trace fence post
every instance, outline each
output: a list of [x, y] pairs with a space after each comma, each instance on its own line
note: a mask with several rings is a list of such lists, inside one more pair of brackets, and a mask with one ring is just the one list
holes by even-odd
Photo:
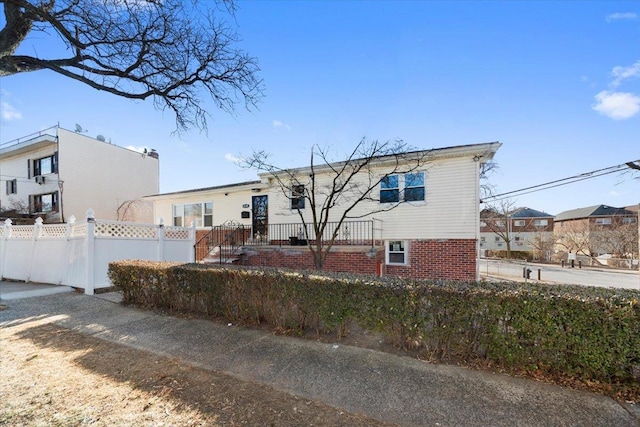
[[31, 243], [31, 254], [28, 273], [27, 274], [26, 282], [30, 282], [31, 277], [36, 263], [36, 250], [37, 242], [40, 236], [43, 222], [42, 218], [38, 217], [35, 221]]
[[85, 275], [85, 295], [93, 295], [95, 287], [94, 279], [95, 263], [95, 213], [91, 208], [86, 211], [87, 231], [85, 239], [85, 258], [86, 264]]
[[159, 222], [158, 229], [158, 256], [157, 261], [165, 261], [164, 257], [164, 253], [165, 235], [164, 221], [161, 217]]
[[0, 239], [0, 279], [3, 278], [6, 253], [8, 252], [7, 247], [7, 240], [11, 237], [12, 227], [12, 223], [11, 219], [7, 219], [4, 221], [2, 237]]
[[68, 221], [66, 225], [66, 234], [65, 236], [67, 241], [70, 240], [72, 232], [72, 227], [75, 225], [76, 219], [74, 215], [71, 215], [68, 219]]
[[190, 247], [194, 248], [194, 250], [190, 250], [189, 263], [195, 263], [195, 244], [196, 244], [195, 240], [196, 234], [196, 226], [195, 222], [192, 222], [190, 226], [189, 234], [190, 242], [191, 242]]

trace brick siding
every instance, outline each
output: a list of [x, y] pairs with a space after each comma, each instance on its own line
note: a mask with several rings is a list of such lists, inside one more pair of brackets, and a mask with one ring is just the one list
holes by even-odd
[[[418, 240], [409, 242], [409, 259], [407, 265], [385, 265], [385, 254], [383, 248], [349, 247], [343, 246], [330, 252], [324, 265], [325, 271], [331, 271], [361, 274], [380, 274], [380, 268], [383, 275], [406, 278], [427, 279], [476, 280], [476, 241], [469, 239], [443, 239], [441, 240]], [[314, 269], [313, 259], [310, 250], [305, 247], [248, 247], [239, 264], [251, 266], [280, 267], [295, 269]]]
[[387, 275], [399, 277], [423, 279], [476, 280], [476, 241], [471, 239], [440, 239], [438, 240], [419, 240], [409, 241], [408, 247], [409, 257], [407, 265], [386, 265]]

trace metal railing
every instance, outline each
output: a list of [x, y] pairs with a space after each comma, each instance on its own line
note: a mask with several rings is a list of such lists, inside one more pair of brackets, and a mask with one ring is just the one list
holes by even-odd
[[[306, 246], [308, 242], [316, 240], [316, 234], [312, 224], [292, 223], [285, 223], [283, 224], [268, 224], [268, 236], [253, 236], [252, 240], [247, 244], [260, 245], [277, 245]], [[338, 222], [328, 222], [321, 236], [323, 242], [329, 242], [337, 228], [337, 235], [333, 245], [356, 245], [375, 246], [374, 229], [374, 220], [361, 220], [359, 221], [346, 221], [341, 224]]]
[[229, 262], [237, 255], [241, 247], [246, 245], [251, 231], [250, 227], [242, 225], [222, 225], [212, 227], [210, 231], [199, 239], [194, 245], [195, 257], [195, 261], [201, 261], [211, 255], [215, 255], [216, 261], [222, 264]]
[[[251, 233], [251, 227], [244, 225], [227, 225], [215, 226], [205, 235], [198, 240], [194, 246], [196, 261], [201, 261], [207, 257], [209, 261], [222, 264], [227, 263], [236, 258], [243, 246], [265, 246], [269, 245], [286, 246], [306, 246], [316, 240], [316, 234], [312, 225], [299, 223], [285, 223], [283, 224], [269, 224], [267, 234]], [[322, 242], [329, 242], [337, 228], [337, 233], [334, 246], [375, 246], [381, 244], [380, 239], [375, 238], [376, 232], [381, 236], [382, 228], [380, 220], [361, 220], [360, 221], [328, 222], [322, 234]]]

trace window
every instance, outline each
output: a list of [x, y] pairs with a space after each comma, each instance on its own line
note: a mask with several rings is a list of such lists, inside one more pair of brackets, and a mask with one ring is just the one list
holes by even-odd
[[12, 179], [14, 180], [7, 180], [6, 183], [6, 194], [8, 195], [17, 193], [17, 179]]
[[396, 203], [401, 201], [401, 189], [403, 189], [403, 194], [402, 198], [404, 202], [421, 201], [425, 200], [425, 172], [413, 172], [402, 175], [397, 174], [385, 176], [381, 181], [380, 192], [380, 203]]
[[304, 209], [305, 207], [305, 185], [293, 185], [291, 193], [291, 210]]
[[487, 226], [486, 222], [482, 221], [480, 221], [480, 227], [485, 227]]
[[495, 242], [499, 242], [501, 239], [499, 236], [495, 236]]
[[518, 236], [516, 236], [515, 239], [516, 242], [520, 241], [520, 237]]
[[546, 219], [540, 219], [538, 220], [534, 220], [534, 226], [537, 227], [546, 227], [548, 224], [548, 220]]
[[197, 203], [173, 205], [173, 226], [181, 226], [190, 227], [192, 223], [197, 227], [210, 227], [213, 225], [212, 220], [213, 213], [212, 202], [202, 202]]
[[486, 238], [485, 237], [481, 237], [480, 240], [481, 242], [485, 242], [486, 240]]
[[405, 265], [407, 259], [406, 242], [402, 241], [390, 241], [387, 243], [386, 254], [386, 258], [387, 264]]
[[404, 200], [408, 202], [409, 201], [425, 201], [425, 193], [424, 172], [417, 172], [415, 173], [409, 173], [404, 175], [405, 183]]
[[383, 178], [381, 182], [380, 199], [380, 203], [388, 203], [399, 202], [399, 175], [388, 175]]
[[514, 222], [514, 226], [517, 227], [524, 227], [525, 225], [525, 221], [523, 220], [515, 220]]
[[58, 191], [53, 193], [44, 194], [38, 195], [34, 195], [30, 196], [30, 201], [31, 209], [32, 213], [39, 213], [54, 212], [58, 210]]
[[625, 224], [633, 224], [637, 223], [637, 218], [629, 217], [624, 217], [626, 218], [622, 218], [622, 223]]
[[611, 218], [596, 218], [595, 223], [599, 225], [611, 225], [612, 222]]
[[[33, 175], [30, 168], [29, 172], [29, 177], [49, 174], [58, 172], [58, 156], [56, 152], [53, 155], [34, 160], [33, 161]], [[29, 163], [29, 168], [31, 165]]]

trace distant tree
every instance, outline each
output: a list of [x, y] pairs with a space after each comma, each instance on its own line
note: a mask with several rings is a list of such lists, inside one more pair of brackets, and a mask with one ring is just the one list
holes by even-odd
[[[175, 114], [177, 131], [195, 127], [206, 131], [209, 113], [203, 105], [200, 91], [208, 93], [217, 107], [228, 113], [234, 112], [238, 103], [242, 101], [247, 108], [255, 105], [262, 95], [262, 81], [256, 76], [259, 69], [256, 60], [237, 48], [238, 37], [226, 18], [234, 19], [235, 7], [233, 0], [219, 0], [201, 3], [177, 0], [0, 0], [4, 10], [5, 24], [0, 33], [0, 76], [43, 70], [49, 70], [101, 90], [126, 98], [142, 100], [152, 98], [157, 109], [171, 109]], [[49, 37], [56, 37], [62, 49], [38, 48], [38, 42]], [[20, 55], [16, 53], [20, 46], [25, 46]]]
[[505, 243], [506, 249], [506, 254], [507, 258], [511, 258], [511, 246], [515, 236], [515, 234], [512, 228], [512, 218], [511, 216], [514, 209], [515, 202], [510, 199], [503, 199], [490, 203], [486, 203], [486, 207], [482, 210], [480, 219], [490, 231], [494, 233], [497, 237]]
[[116, 212], [118, 221], [125, 221], [134, 222], [147, 220], [153, 216], [151, 203], [140, 199], [135, 199], [133, 200], [126, 200], [119, 205]]
[[[362, 139], [344, 161], [334, 162], [329, 161], [329, 151], [317, 145], [312, 146], [309, 167], [302, 169], [283, 169], [271, 163], [269, 154], [259, 150], [239, 163], [244, 167], [267, 173], [272, 177], [283, 196], [289, 200], [301, 221], [304, 234], [313, 257], [315, 268], [321, 270], [329, 252], [336, 241], [345, 221], [356, 219], [393, 209], [403, 203], [405, 199], [401, 194], [396, 203], [380, 203], [380, 185], [387, 180], [390, 175], [410, 173], [424, 168], [431, 158], [431, 151], [413, 151], [402, 141], [382, 141]], [[373, 201], [375, 207], [364, 214], [357, 214], [355, 208], [363, 203]], [[330, 237], [326, 239], [326, 233], [330, 233]]]
[[550, 232], [534, 232], [528, 242], [533, 249], [534, 255], [534, 259], [541, 259], [545, 261], [551, 261], [551, 254], [556, 244], [556, 240], [554, 234]]
[[558, 246], [568, 253], [581, 254], [587, 256], [591, 256], [591, 248], [593, 243], [590, 238], [590, 228], [588, 220], [581, 221], [569, 221], [561, 227], [560, 231], [556, 232], [554, 237]]

